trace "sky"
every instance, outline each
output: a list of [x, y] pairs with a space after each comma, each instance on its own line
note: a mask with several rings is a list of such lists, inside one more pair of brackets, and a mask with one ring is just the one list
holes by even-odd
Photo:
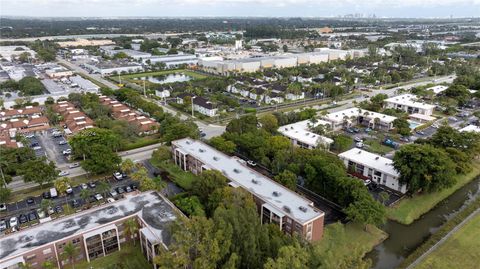
[[9, 16], [54, 17], [109, 17], [126, 16], [135, 17], [139, 16], [162, 17], [186, 17], [197, 16], [228, 17], [232, 16], [241, 17], [331, 17], [356, 13], [370, 15], [374, 14], [378, 17], [423, 17], [427, 18], [440, 17], [480, 17], [480, 0], [0, 0], [0, 16]]

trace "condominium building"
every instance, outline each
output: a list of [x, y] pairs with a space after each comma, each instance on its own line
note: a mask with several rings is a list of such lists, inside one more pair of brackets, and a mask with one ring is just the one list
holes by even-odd
[[321, 239], [323, 234], [324, 212], [314, 207], [313, 203], [291, 190], [239, 162], [237, 158], [228, 156], [221, 152], [200, 141], [187, 138], [178, 140], [172, 142], [172, 154], [175, 164], [185, 171], [190, 171], [195, 174], [199, 174], [206, 170], [215, 170], [219, 171], [230, 181], [229, 185], [235, 188], [240, 187], [252, 194], [258, 208], [261, 218], [262, 223], [272, 223], [278, 226], [284, 233], [292, 235], [297, 234], [310, 241], [316, 241]]
[[329, 149], [330, 145], [335, 141], [329, 138], [315, 133], [310, 130], [322, 124], [325, 128], [325, 130], [330, 130], [330, 123], [322, 120], [313, 121], [307, 120], [298, 122], [282, 126], [278, 128], [278, 132], [284, 136], [290, 139], [293, 145], [299, 147], [308, 149], [321, 148]]
[[[67, 244], [73, 244], [77, 249], [77, 253], [74, 258], [75, 262], [85, 261], [89, 262], [100, 257], [106, 256], [121, 249], [124, 242], [129, 241], [135, 238], [140, 238], [141, 249], [150, 261], [163, 249], [167, 249], [171, 241], [169, 226], [177, 217], [177, 212], [174, 206], [160, 194], [153, 192], [146, 192], [138, 194], [129, 194], [123, 199], [70, 216], [48, 221], [38, 225], [0, 238], [0, 269], [11, 269], [22, 268], [21, 264], [28, 264], [32, 269], [42, 268], [42, 262], [51, 261], [59, 268], [70, 267], [71, 261], [62, 255]], [[125, 232], [125, 222], [130, 219], [134, 219], [139, 225], [139, 233], [129, 237]]]
[[418, 101], [417, 96], [412, 94], [405, 94], [393, 97], [384, 100], [385, 108], [391, 108], [401, 110], [406, 112], [410, 114], [421, 114], [429, 116], [432, 115], [435, 106], [427, 103]]
[[370, 152], [358, 148], [354, 148], [339, 154], [338, 156], [344, 163], [347, 168], [347, 171], [352, 175], [362, 179], [369, 179], [378, 184], [398, 192], [405, 193], [407, 190], [406, 185], [401, 184], [398, 180], [399, 174], [394, 168], [392, 160]]
[[393, 122], [397, 117], [387, 115], [380, 113], [366, 110], [354, 107], [339, 111], [330, 113], [322, 117], [322, 119], [328, 122], [333, 130], [338, 130], [344, 127], [349, 127], [357, 123], [370, 128], [375, 129], [379, 129], [388, 130], [393, 129]]

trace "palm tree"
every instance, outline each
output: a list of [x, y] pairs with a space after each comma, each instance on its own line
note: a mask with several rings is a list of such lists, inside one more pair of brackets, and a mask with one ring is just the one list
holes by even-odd
[[18, 263], [18, 267], [21, 269], [28, 269], [32, 268], [30, 264], [26, 263]]
[[75, 245], [74, 246], [72, 242], [70, 242], [64, 246], [64, 250], [62, 255], [70, 260], [72, 264], [72, 268], [75, 268], [75, 260], [74, 258], [78, 251], [78, 250]]
[[110, 189], [110, 188], [109, 184], [103, 181], [100, 181], [97, 185], [96, 187], [97, 191], [105, 196], [106, 196], [106, 194]]
[[138, 223], [134, 218], [129, 218], [125, 223], [125, 230], [124, 230], [126, 235], [132, 238], [134, 246], [135, 246], [135, 238], [134, 236], [138, 231], [139, 230]]
[[89, 206], [90, 203], [90, 199], [89, 199], [91, 195], [91, 191], [88, 189], [82, 189], [80, 192], [80, 198], [81, 198], [85, 201], [86, 201]]
[[126, 159], [121, 163], [121, 167], [122, 171], [128, 174], [131, 173], [135, 166], [134, 162], [130, 159]]
[[52, 264], [54, 263], [50, 261], [46, 261], [42, 264], [42, 268], [45, 269], [52, 269], [56, 268], [54, 264]]

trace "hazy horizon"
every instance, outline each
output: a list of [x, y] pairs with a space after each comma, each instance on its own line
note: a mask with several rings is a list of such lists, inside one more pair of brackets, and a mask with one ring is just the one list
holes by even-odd
[[476, 17], [480, 16], [480, 0], [406, 0], [402, 1], [386, 0], [359, 1], [351, 0], [221, 0], [73, 0], [18, 0], [14, 1], [0, 0], [0, 16], [7, 17], [58, 18], [94, 18], [149, 17], [156, 18], [169, 17], [173, 18], [196, 17], [291, 17], [318, 18], [333, 18], [350, 14], [362, 14], [366, 16], [371, 16], [391, 18], [455, 18]]

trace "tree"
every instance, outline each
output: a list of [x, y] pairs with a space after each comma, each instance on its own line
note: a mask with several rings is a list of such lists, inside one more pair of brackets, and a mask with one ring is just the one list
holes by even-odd
[[409, 136], [411, 133], [410, 125], [408, 121], [406, 119], [402, 118], [398, 118], [393, 121], [393, 125], [397, 132], [398, 133], [403, 136]]
[[193, 195], [192, 196], [186, 197], [179, 197], [174, 200], [175, 205], [179, 208], [188, 216], [205, 216], [205, 210], [197, 196]]
[[97, 191], [105, 196], [106, 196], [106, 193], [110, 190], [110, 186], [107, 182], [103, 181], [99, 181], [96, 186], [96, 189]]
[[118, 155], [105, 145], [97, 144], [93, 144], [90, 148], [87, 159], [81, 162], [83, 168], [87, 171], [96, 174], [106, 173], [111, 172], [117, 169], [121, 161], [121, 159]]
[[163, 252], [155, 258], [154, 262], [159, 265], [161, 269], [182, 268], [192, 268], [213, 269], [217, 268], [217, 263], [222, 259], [226, 249], [228, 249], [230, 242], [224, 234], [224, 230], [216, 229], [213, 221], [204, 217], [199, 217], [195, 216], [190, 219], [180, 221], [174, 224], [172, 228], [173, 232], [173, 242], [170, 246], [168, 252]]
[[70, 185], [71, 187], [71, 179], [67, 177], [63, 177], [63, 178], [58, 179], [54, 182], [54, 186], [60, 195], [65, 195], [67, 201], [66, 189], [67, 190]]
[[470, 93], [466, 87], [462, 85], [453, 84], [444, 91], [445, 96], [447, 96], [457, 100], [460, 106], [464, 105], [469, 99], [470, 97]]
[[45, 183], [49, 183], [53, 181], [58, 175], [58, 170], [56, 170], [55, 163], [51, 161], [47, 161], [46, 157], [41, 157], [25, 162], [22, 168], [21, 173], [25, 182], [34, 182], [40, 185], [41, 189]]
[[42, 268], [45, 269], [55, 269], [56, 267], [52, 261], [44, 261], [46, 262], [42, 263]]
[[11, 190], [8, 188], [4, 186], [0, 186], [0, 203], [6, 203], [10, 197], [11, 195]]
[[343, 134], [340, 134], [333, 137], [334, 142], [331, 147], [332, 149], [333, 150], [337, 152], [341, 152], [345, 151], [349, 149], [353, 142], [353, 140], [352, 138], [348, 136]]
[[299, 269], [308, 268], [309, 256], [309, 252], [304, 248], [298, 244], [293, 245], [289, 245], [281, 247], [278, 254], [276, 259], [268, 258], [268, 259], [263, 268], [266, 269]]
[[62, 255], [70, 260], [71, 264], [72, 264], [72, 268], [75, 268], [75, 259], [74, 259], [78, 252], [78, 248], [71, 242], [69, 242], [64, 246]]
[[226, 187], [228, 179], [220, 172], [215, 170], [208, 170], [203, 172], [202, 173], [198, 180], [194, 181], [192, 185], [192, 190], [194, 194], [198, 196], [203, 205], [207, 204], [210, 194], [214, 192], [216, 189]]
[[197, 125], [193, 122], [188, 121], [184, 121], [182, 122], [178, 122], [171, 125], [167, 126], [163, 135], [163, 141], [169, 143], [172, 141], [183, 138], [188, 137], [195, 139], [199, 137], [199, 133]]
[[54, 204], [52, 200], [48, 199], [42, 199], [40, 205], [41, 209], [45, 212], [48, 212], [48, 209], [52, 207], [53, 207]]
[[258, 125], [257, 117], [254, 115], [245, 115], [238, 119], [234, 119], [230, 121], [226, 128], [226, 131], [232, 133], [238, 133], [240, 134], [250, 132], [257, 129], [257, 123]]
[[212, 137], [209, 142], [211, 146], [212, 146], [218, 150], [223, 152], [227, 154], [232, 154], [235, 152], [236, 146], [234, 142], [225, 139], [224, 137], [220, 136], [215, 136], [217, 137]]
[[373, 200], [372, 196], [365, 195], [358, 200], [349, 205], [344, 212], [347, 214], [348, 219], [365, 225], [365, 231], [367, 231], [367, 225], [369, 224], [377, 226], [385, 222], [385, 210], [384, 206], [377, 202]]
[[129, 158], [128, 158], [123, 161], [122, 160], [121, 166], [121, 170], [126, 173], [129, 174], [132, 172], [135, 167], [135, 165], [133, 161]]
[[406, 184], [410, 192], [414, 192], [423, 191], [428, 192], [437, 191], [452, 186], [456, 181], [455, 176], [455, 165], [445, 152], [444, 150], [436, 148], [428, 144], [409, 144], [401, 147], [395, 154], [393, 159], [395, 169], [400, 173], [399, 182], [402, 184]]
[[381, 191], [379, 194], [379, 199], [383, 205], [384, 203], [385, 205], [385, 201], [386, 203], [390, 198], [390, 194], [389, 196], [388, 192], [384, 191]]
[[278, 121], [276, 117], [275, 116], [271, 114], [268, 114], [259, 119], [259, 123], [261, 124], [263, 129], [264, 129], [270, 133], [274, 133], [277, 132], [278, 126]]
[[276, 181], [290, 189], [295, 190], [296, 188], [297, 181], [297, 177], [296, 174], [288, 170], [284, 170], [284, 171], [276, 176], [274, 177], [275, 181]]
[[133, 240], [133, 244], [135, 247], [136, 238], [136, 234], [137, 234], [139, 229], [139, 225], [136, 219], [135, 218], [131, 218], [126, 221], [125, 222], [125, 226], [124, 230], [125, 234]]
[[172, 154], [170, 148], [166, 146], [160, 146], [157, 150], [153, 151], [151, 160], [156, 163], [168, 161], [172, 159]]
[[120, 138], [112, 131], [107, 129], [95, 128], [90, 128], [82, 131], [73, 136], [69, 141], [69, 143], [72, 147], [73, 152], [75, 157], [79, 158], [83, 158], [85, 160], [91, 157], [92, 153], [92, 147], [97, 145], [101, 145], [105, 147], [110, 151], [117, 151], [120, 147]]
[[92, 194], [90, 190], [88, 189], [82, 189], [80, 192], [80, 198], [87, 202], [87, 204], [90, 204], [90, 199], [89, 199]]

